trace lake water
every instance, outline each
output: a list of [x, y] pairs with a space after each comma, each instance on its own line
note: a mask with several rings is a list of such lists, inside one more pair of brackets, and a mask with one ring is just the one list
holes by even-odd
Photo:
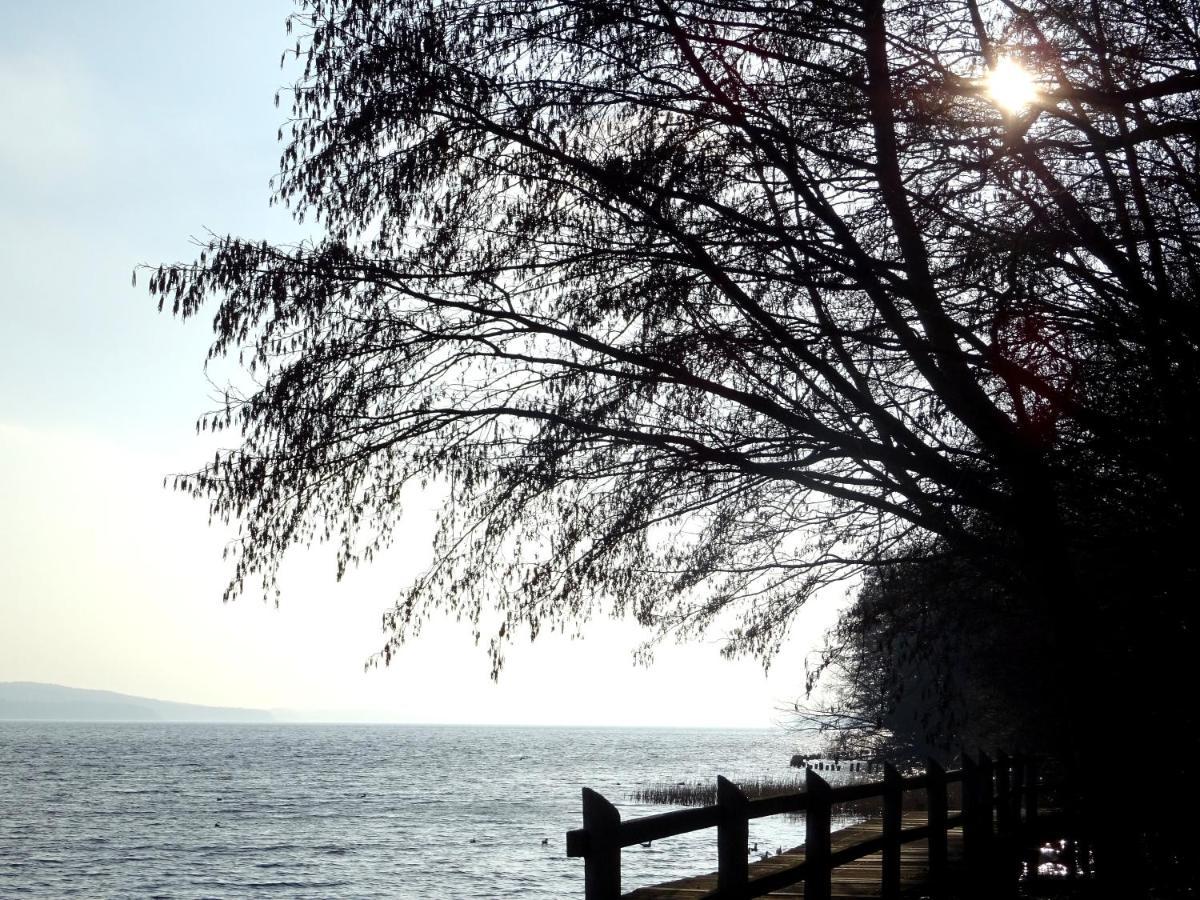
[[[788, 764], [794, 742], [782, 731], [405, 726], [20, 723], [0, 721], [0, 897], [522, 898], [529, 900], [583, 897], [583, 862], [565, 857], [565, 832], [580, 825], [580, 787], [593, 787], [614, 802], [627, 818], [666, 810], [627, 799], [644, 784], [700, 779], [799, 776]], [[715, 831], [710, 830], [624, 851], [623, 889], [716, 869]], [[752, 821], [750, 840], [771, 848], [803, 842], [803, 823], [785, 816]]]

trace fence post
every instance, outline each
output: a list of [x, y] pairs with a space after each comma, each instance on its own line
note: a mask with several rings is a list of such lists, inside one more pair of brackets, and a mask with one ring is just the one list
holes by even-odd
[[1013, 784], [1017, 779], [1017, 762], [1002, 751], [997, 756], [996, 785], [998, 834], [996, 862], [1005, 891], [1015, 896], [1018, 886], [1020, 871], [1020, 856], [1018, 832], [1018, 811], [1014, 811], [1013, 794]]
[[980, 864], [979, 803], [979, 768], [965, 751], [962, 755], [962, 764], [963, 778], [962, 783], [963, 843], [965, 868], [969, 879]]
[[982, 840], [985, 847], [990, 851], [995, 828], [995, 788], [994, 777], [995, 767], [988, 754], [980, 752], [979, 757], [980, 815]]
[[744, 896], [748, 878], [748, 828], [747, 799], [740, 789], [722, 776], [717, 777], [717, 804], [719, 808], [718, 839], [718, 886], [721, 897], [733, 900]]
[[945, 769], [935, 760], [931, 758], [926, 762], [927, 782], [927, 800], [929, 836], [927, 841], [930, 885], [933, 897], [944, 897], [946, 893], [947, 863], [947, 832], [948, 804]]
[[1038, 813], [1037, 762], [1036, 757], [1030, 756], [1027, 760], [1026, 768], [1025, 797], [1026, 821], [1028, 825], [1033, 825], [1036, 821]]
[[831, 845], [831, 811], [830, 786], [810, 769], [806, 773], [806, 791], [808, 798], [806, 809], [806, 839], [805, 844], [807, 869], [804, 894], [805, 900], [831, 900], [831, 869], [830, 865]]
[[997, 754], [996, 763], [996, 787], [997, 825], [998, 833], [1006, 842], [1012, 834], [1011, 773], [1012, 764], [1008, 754], [1002, 751]]
[[1026, 865], [1029, 879], [1037, 879], [1040, 860], [1040, 845], [1037, 821], [1038, 817], [1037, 766], [1036, 756], [1029, 756], [1026, 761], [1025, 784], [1025, 809], [1024, 842], [1026, 849]]
[[979, 787], [980, 791], [979, 814], [980, 860], [978, 891], [981, 896], [995, 896], [997, 892], [997, 842], [995, 836], [995, 811], [996, 807], [995, 778], [995, 766], [988, 754], [980, 752], [978, 758]]
[[888, 763], [884, 765], [883, 811], [882, 890], [883, 900], [898, 900], [900, 888], [900, 860], [903, 794], [900, 775], [892, 764]]
[[621, 879], [621, 848], [619, 838], [620, 812], [600, 794], [585, 787], [582, 791], [582, 804], [583, 826], [588, 836], [588, 844], [585, 859], [585, 900], [619, 900]]
[[1024, 792], [1026, 765], [1026, 759], [1024, 753], [1019, 753], [1014, 756], [1013, 765], [1012, 794], [1010, 803], [1011, 815], [1014, 831], [1019, 839], [1023, 835], [1022, 807]]

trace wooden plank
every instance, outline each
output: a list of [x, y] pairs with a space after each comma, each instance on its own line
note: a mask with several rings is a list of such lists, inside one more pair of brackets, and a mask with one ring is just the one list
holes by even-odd
[[831, 872], [829, 866], [832, 846], [831, 823], [831, 787], [809, 768], [806, 772], [806, 793], [809, 799], [806, 815], [806, 829], [805, 852], [807, 860], [811, 863], [806, 872], [806, 894], [814, 900], [828, 900], [831, 896]]
[[[840, 866], [833, 871], [830, 899], [857, 900], [861, 898], [878, 898], [881, 894], [882, 853], [876, 852]], [[718, 895], [717, 873], [710, 873], [637, 889], [625, 895], [625, 900], [702, 900]], [[901, 895], [908, 895], [927, 885], [929, 876], [927, 840], [918, 840], [901, 846], [899, 855]], [[873, 819], [830, 833], [830, 842], [832, 853], [883, 834], [883, 819]], [[796, 865], [806, 859], [805, 846], [799, 846], [748, 864], [749, 879]], [[963, 855], [963, 835], [961, 827], [946, 831], [946, 856], [949, 863], [961, 862]], [[771, 898], [804, 898], [803, 883], [798, 883], [764, 895]], [[903, 827], [908, 828], [928, 824], [924, 812], [905, 812], [902, 817]]]
[[620, 842], [623, 847], [662, 839], [711, 827], [717, 826], [719, 819], [719, 810], [715, 805], [693, 809], [677, 810], [622, 822], [620, 826]]
[[585, 897], [589, 900], [614, 900], [620, 896], [620, 882], [621, 848], [619, 842], [620, 815], [616, 808], [600, 794], [587, 788], [582, 788], [583, 825], [587, 836], [588, 854], [585, 858]]
[[718, 880], [720, 889], [728, 896], [738, 896], [747, 883], [748, 873], [747, 847], [748, 843], [748, 819], [746, 814], [747, 798], [737, 786], [723, 777], [717, 776], [717, 805], [720, 811], [720, 821], [718, 827]]

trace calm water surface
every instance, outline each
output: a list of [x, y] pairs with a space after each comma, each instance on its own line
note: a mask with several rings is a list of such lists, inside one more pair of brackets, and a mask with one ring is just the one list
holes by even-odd
[[[582, 897], [583, 861], [565, 857], [564, 833], [580, 824], [580, 787], [590, 786], [616, 802], [625, 818], [666, 810], [627, 798], [642, 784], [716, 777], [788, 777], [791, 740], [782, 731], [743, 731], [412, 726], [0, 723], [0, 897], [525, 898], [529, 900]], [[624, 889], [715, 869], [715, 832], [708, 831], [624, 851]], [[766, 848], [802, 842], [803, 823], [779, 817], [751, 822], [751, 840]]]

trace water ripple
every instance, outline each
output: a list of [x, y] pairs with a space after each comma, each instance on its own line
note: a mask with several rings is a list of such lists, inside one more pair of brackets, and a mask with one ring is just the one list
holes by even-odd
[[[426, 898], [554, 900], [582, 896], [582, 862], [565, 858], [564, 833], [580, 823], [579, 789], [586, 784], [613, 800], [627, 818], [667, 809], [624, 800], [640, 784], [730, 775], [734, 778], [786, 775], [791, 747], [785, 734], [763, 731], [559, 729], [387, 726], [0, 723], [0, 896], [43, 898], [72, 896]], [[707, 832], [628, 849], [623, 856], [625, 889], [715, 868], [715, 834]], [[792, 846], [802, 841], [802, 824], [794, 820], [772, 819], [752, 822], [751, 842]]]

